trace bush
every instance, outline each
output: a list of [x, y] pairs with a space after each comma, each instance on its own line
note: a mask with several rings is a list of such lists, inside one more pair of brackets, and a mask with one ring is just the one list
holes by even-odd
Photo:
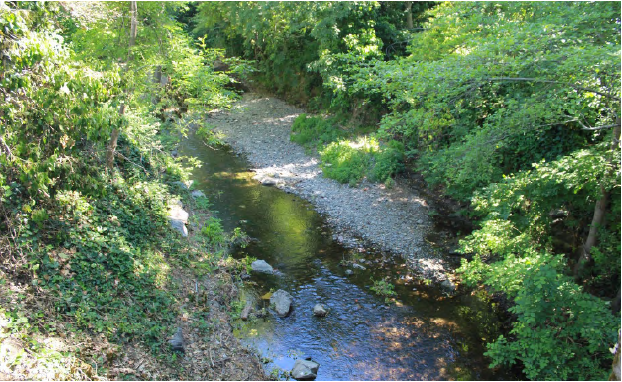
[[363, 137], [357, 142], [346, 140], [331, 143], [320, 151], [322, 162], [322, 169], [325, 175], [342, 183], [356, 184], [366, 176], [372, 181], [387, 182], [397, 173], [403, 169], [404, 153], [404, 145], [396, 141], [390, 141], [385, 147], [380, 147], [378, 141], [374, 138]]
[[321, 117], [310, 117], [305, 114], [302, 114], [296, 118], [292, 126], [292, 133], [290, 136], [290, 140], [308, 148], [314, 147], [336, 141], [338, 139], [343, 136], [343, 134], [338, 127], [333, 124], [330, 119], [325, 119]]
[[369, 152], [372, 148], [368, 146], [364, 148], [353, 147], [352, 141], [338, 141], [330, 144], [321, 150], [322, 169], [325, 176], [336, 180], [342, 183], [348, 183], [353, 185], [361, 181], [367, 172], [371, 165], [372, 157]]
[[214, 217], [210, 217], [205, 223], [201, 231], [204, 236], [208, 238], [209, 242], [212, 244], [223, 244], [226, 239], [223, 228], [221, 224], [221, 220]]

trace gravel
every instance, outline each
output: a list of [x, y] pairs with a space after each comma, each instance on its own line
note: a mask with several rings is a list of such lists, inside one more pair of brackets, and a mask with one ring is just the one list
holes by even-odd
[[274, 180], [271, 184], [288, 192], [298, 195], [314, 204], [318, 212], [325, 216], [334, 231], [334, 238], [347, 247], [358, 247], [361, 240], [384, 251], [404, 257], [412, 268], [423, 273], [424, 277], [439, 281], [446, 280], [446, 262], [429, 247], [424, 239], [430, 228], [431, 221], [428, 216], [428, 207], [426, 201], [397, 182], [390, 190], [383, 184], [373, 184], [365, 180], [354, 188], [323, 177], [318, 156], [307, 155], [304, 148], [289, 140], [292, 123], [297, 116], [305, 111], [277, 99], [247, 92], [230, 110], [211, 113], [208, 122], [225, 135], [225, 141], [237, 152], [244, 153], [257, 174], [255, 178], [260, 182], [267, 179]]

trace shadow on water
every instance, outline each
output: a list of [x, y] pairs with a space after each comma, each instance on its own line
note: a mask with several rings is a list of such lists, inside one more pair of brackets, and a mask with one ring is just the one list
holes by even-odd
[[[253, 275], [257, 292], [261, 295], [271, 290], [282, 289], [289, 292], [295, 299], [293, 311], [289, 317], [283, 319], [270, 316], [248, 321], [238, 333], [242, 342], [255, 349], [267, 360], [267, 372], [279, 368], [289, 372], [297, 358], [310, 357], [321, 364], [317, 380], [445, 380], [452, 379], [481, 380], [502, 379], [508, 376], [488, 369], [481, 340], [487, 330], [474, 324], [473, 312], [477, 310], [480, 320], [494, 326], [494, 314], [484, 320], [470, 295], [448, 299], [438, 291], [426, 287], [425, 282], [414, 278], [400, 260], [391, 259], [368, 248], [347, 249], [332, 240], [331, 233], [324, 220], [308, 202], [278, 189], [262, 186], [253, 180], [246, 161], [227, 148], [212, 149], [205, 146], [198, 138], [191, 137], [184, 142], [183, 154], [198, 157], [204, 165], [194, 171], [195, 188], [205, 192], [226, 229], [241, 226], [245, 232], [256, 240], [244, 250], [245, 254], [265, 260], [278, 270], [277, 275]], [[387, 277], [393, 283], [398, 294], [396, 301], [388, 304], [369, 289], [373, 282]], [[367, 271], [356, 270], [354, 275], [347, 277], [340, 261], [354, 256], [364, 260]], [[315, 303], [323, 303], [330, 313], [324, 318], [313, 317], [312, 310]]]

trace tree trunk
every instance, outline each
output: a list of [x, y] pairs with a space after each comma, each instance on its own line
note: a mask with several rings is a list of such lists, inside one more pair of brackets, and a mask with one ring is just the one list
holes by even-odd
[[133, 45], [134, 47], [137, 34], [137, 1], [130, 1], [130, 34], [129, 38], [128, 57], [127, 61], [131, 61], [132, 56], [131, 52]]
[[596, 244], [598, 234], [598, 230], [603, 223], [609, 198], [609, 192], [601, 185], [601, 198], [596, 203], [588, 235], [583, 246], [582, 247], [580, 256], [574, 268], [574, 273], [576, 277], [580, 277], [580, 273], [586, 266], [592, 262], [591, 251], [592, 247]]
[[616, 314], [620, 312], [621, 308], [621, 290], [619, 286], [619, 288], [616, 297], [613, 299], [611, 307], [613, 315], [614, 314]]
[[[113, 169], [114, 161], [114, 154], [117, 146], [117, 142], [120, 132], [119, 128], [114, 128], [111, 134], [107, 149], [107, 161], [106, 159], [107, 168], [111, 170]], [[124, 115], [125, 105], [121, 105], [119, 111], [119, 115]]]
[[[581, 250], [582, 251], [573, 271], [575, 278], [579, 278], [582, 270], [592, 261], [591, 252], [592, 247], [596, 244], [599, 227], [603, 224], [610, 193], [601, 184], [601, 197], [596, 203], [593, 216], [588, 235]], [[620, 117], [616, 116], [616, 124], [614, 128], [612, 138], [611, 151], [613, 152], [619, 149], [620, 129]], [[611, 163], [612, 159], [611, 157], [609, 161]]]
[[411, 30], [414, 29], [413, 19], [412, 12], [412, 1], [407, 1], [406, 4], [406, 19], [407, 29]]
[[621, 372], [620, 347], [622, 346], [620, 332], [619, 330], [618, 337], [619, 335], [618, 342], [615, 347], [614, 359], [613, 360], [612, 367], [612, 371], [609, 378], [609, 381], [620, 381], [621, 379]]

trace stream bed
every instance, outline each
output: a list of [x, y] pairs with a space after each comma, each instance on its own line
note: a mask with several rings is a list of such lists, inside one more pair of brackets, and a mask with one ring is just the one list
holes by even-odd
[[[228, 231], [240, 226], [254, 241], [233, 256], [250, 256], [266, 261], [276, 269], [275, 275], [253, 274], [250, 287], [260, 296], [272, 290], [283, 289], [294, 297], [293, 311], [287, 318], [278, 318], [272, 314], [243, 323], [237, 334], [241, 341], [264, 359], [266, 372], [283, 378], [283, 371], [290, 371], [296, 359], [310, 357], [320, 364], [317, 380], [494, 380], [509, 379], [505, 373], [489, 369], [482, 340], [497, 323], [495, 315], [487, 309], [487, 304], [468, 294], [450, 297], [409, 272], [403, 260], [362, 245], [352, 249], [344, 248], [335, 240], [325, 220], [307, 201], [279, 189], [263, 186], [254, 180], [245, 160], [226, 147], [210, 148], [193, 135], [182, 144], [181, 154], [196, 157], [204, 164], [193, 172], [194, 188], [204, 192], [212, 204], [212, 209]], [[397, 296], [389, 302], [369, 289], [375, 281], [386, 280], [394, 285]], [[368, 269], [353, 269], [354, 275], [347, 276], [344, 261], [354, 259]], [[330, 310], [325, 318], [314, 317], [312, 310], [318, 302]], [[267, 309], [270, 301], [263, 301]]]

